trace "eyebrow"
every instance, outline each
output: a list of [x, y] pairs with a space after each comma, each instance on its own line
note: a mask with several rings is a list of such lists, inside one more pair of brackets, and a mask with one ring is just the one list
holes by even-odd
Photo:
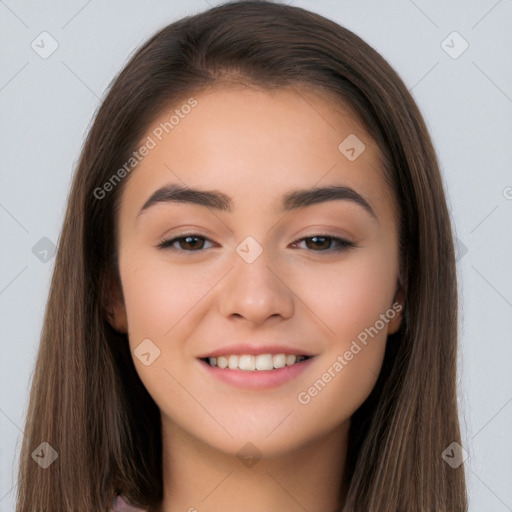
[[[171, 184], [156, 190], [147, 200], [142, 207], [137, 216], [138, 217], [152, 206], [161, 203], [191, 203], [221, 211], [232, 212], [232, 199], [224, 193], [212, 190], [201, 190], [183, 186], [178, 184]], [[353, 202], [365, 209], [371, 216], [377, 219], [375, 212], [368, 202], [351, 187], [333, 185], [332, 186], [304, 189], [292, 190], [283, 195], [281, 205], [281, 212], [287, 212], [320, 203], [337, 200], [344, 200]]]

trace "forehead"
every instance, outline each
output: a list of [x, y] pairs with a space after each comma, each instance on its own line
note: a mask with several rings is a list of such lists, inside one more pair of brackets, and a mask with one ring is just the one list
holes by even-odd
[[260, 208], [269, 203], [275, 208], [283, 192], [290, 189], [312, 187], [335, 182], [358, 189], [363, 196], [376, 199], [384, 195], [389, 202], [377, 145], [366, 132], [352, 110], [344, 105], [331, 94], [304, 88], [290, 87], [270, 91], [240, 86], [214, 88], [192, 95], [162, 111], [149, 127], [140, 144], [150, 141], [151, 148], [132, 172], [123, 192], [122, 209], [140, 208], [149, 195], [157, 188], [170, 183], [177, 183], [186, 186], [221, 190], [233, 198], [234, 206], [252, 201]]

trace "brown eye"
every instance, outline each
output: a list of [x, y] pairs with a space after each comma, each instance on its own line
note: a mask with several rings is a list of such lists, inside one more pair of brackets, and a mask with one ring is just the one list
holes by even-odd
[[[291, 245], [297, 247], [298, 243], [305, 241], [306, 249], [315, 252], [340, 252], [347, 249], [355, 247], [354, 243], [340, 238], [326, 235], [317, 235], [310, 237], [304, 237]], [[182, 236], [160, 241], [158, 248], [169, 250], [174, 250], [184, 252], [202, 252], [205, 248], [205, 242], [212, 242], [207, 238], [194, 233], [190, 234], [183, 234]]]
[[[306, 238], [306, 246], [311, 249], [320, 249], [322, 250], [329, 249], [332, 241], [333, 239], [329, 237], [313, 236], [315, 237]], [[311, 240], [312, 244], [307, 243]]]
[[355, 247], [354, 243], [340, 238], [326, 235], [314, 235], [316, 236], [302, 238], [292, 245], [297, 245], [298, 242], [306, 241], [306, 248], [315, 252], [326, 252], [331, 251], [336, 252], [340, 252], [347, 249]]
[[[158, 247], [164, 249], [175, 249], [179, 251], [190, 252], [198, 252], [205, 248], [204, 247], [205, 241], [209, 241], [208, 239], [199, 235], [193, 234], [185, 234], [183, 236], [161, 241]], [[178, 242], [179, 247], [174, 246]]]
[[200, 249], [203, 247], [204, 243], [204, 239], [200, 237], [192, 236], [185, 236], [187, 237], [182, 237], [177, 239], [179, 242], [181, 246], [180, 248], [187, 250], [188, 249]]

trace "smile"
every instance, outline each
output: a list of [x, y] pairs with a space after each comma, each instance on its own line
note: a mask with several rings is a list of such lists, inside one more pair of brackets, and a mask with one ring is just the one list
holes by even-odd
[[253, 355], [247, 354], [237, 355], [233, 354], [207, 358], [203, 359], [211, 366], [231, 370], [254, 371], [268, 371], [282, 368], [300, 363], [310, 358], [311, 356], [287, 354], [282, 353], [280, 354], [265, 354]]
[[298, 355], [282, 353], [264, 354], [229, 354], [198, 358], [202, 370], [207, 376], [230, 386], [252, 390], [262, 390], [274, 388], [292, 382], [302, 374], [314, 361], [317, 357], [308, 355]]

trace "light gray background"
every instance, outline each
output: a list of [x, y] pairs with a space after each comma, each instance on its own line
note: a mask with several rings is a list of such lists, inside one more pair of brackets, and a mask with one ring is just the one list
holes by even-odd
[[[511, 338], [512, 322], [512, 272], [511, 268], [512, 170], [512, 0], [450, 1], [403, 0], [369, 1], [297, 0], [289, 2], [327, 16], [361, 36], [390, 62], [411, 90], [424, 115], [439, 156], [460, 248], [459, 270], [461, 298], [460, 400], [464, 449], [470, 454], [466, 462], [472, 512], [512, 512], [512, 446], [510, 432], [512, 416]], [[109, 82], [122, 67], [131, 53], [158, 29], [175, 20], [221, 2], [210, 0], [141, 1], [53, 0], [48, 2], [0, 0], [1, 65], [0, 92], [2, 158], [1, 162], [0, 217], [2, 242], [0, 284], [1, 338], [0, 381], [0, 512], [14, 511], [16, 467], [30, 384], [54, 259], [44, 262], [31, 250], [43, 237], [57, 243], [72, 175], [87, 128]], [[440, 44], [455, 30], [469, 43], [469, 48], [456, 59], [447, 54]], [[47, 30], [60, 46], [45, 60], [31, 48], [32, 41], [48, 49], [50, 41], [37, 36]], [[453, 53], [461, 49], [461, 41], [447, 39]]]

